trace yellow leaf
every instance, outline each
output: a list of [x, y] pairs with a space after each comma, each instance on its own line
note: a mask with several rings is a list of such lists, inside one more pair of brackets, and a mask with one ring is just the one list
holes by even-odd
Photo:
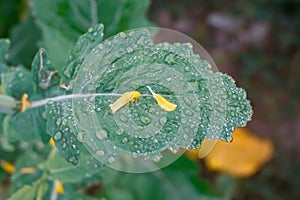
[[233, 142], [229, 143], [218, 141], [214, 148], [211, 152], [205, 159], [205, 164], [209, 169], [214, 170], [226, 172], [234, 176], [239, 177], [246, 177], [250, 176], [254, 174], [259, 170], [262, 165], [271, 159], [274, 151], [273, 143], [270, 140], [261, 138], [255, 135], [245, 128], [236, 128], [233, 134]]

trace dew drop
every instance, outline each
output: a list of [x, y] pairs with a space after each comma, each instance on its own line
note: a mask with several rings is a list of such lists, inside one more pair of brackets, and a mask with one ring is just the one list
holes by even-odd
[[188, 139], [188, 135], [186, 133], [185, 135], [184, 133], [183, 138], [187, 140]]
[[228, 142], [232, 142], [233, 141], [233, 137], [230, 135], [226, 137], [226, 141]]
[[137, 153], [133, 152], [132, 155], [133, 158], [137, 158], [138, 154], [137, 156]]
[[170, 78], [169, 76], [166, 80], [169, 82], [172, 80], [171, 76]]
[[120, 114], [119, 117], [122, 122], [127, 122], [128, 120], [128, 119], [124, 114]]
[[108, 136], [108, 132], [106, 130], [102, 129], [101, 130], [97, 130], [96, 133], [96, 137], [101, 140], [103, 140], [107, 138]]
[[194, 46], [190, 43], [186, 43], [187, 47], [192, 49], [193, 47]]
[[79, 142], [83, 142], [84, 137], [85, 133], [81, 131], [79, 131], [77, 135], [77, 140], [78, 138]]
[[148, 125], [151, 121], [151, 119], [150, 118], [145, 116], [141, 116], [140, 119], [143, 124]]
[[192, 103], [189, 97], [185, 96], [183, 99], [184, 101], [187, 105], [191, 105]]
[[56, 122], [56, 126], [60, 126], [60, 125], [62, 121], [62, 119], [61, 118], [57, 118]]
[[155, 113], [156, 111], [157, 110], [153, 107], [150, 107], [149, 112], [150, 113]]
[[163, 117], [160, 118], [159, 121], [161, 125], [164, 125], [166, 123], [167, 119], [164, 115]]
[[108, 160], [109, 163], [111, 163], [115, 162], [115, 158], [113, 157], [109, 157]]
[[194, 110], [197, 112], [200, 112], [200, 108], [201, 107], [197, 106], [195, 108], [194, 106]]
[[62, 123], [63, 126], [66, 126], [67, 124], [67, 119], [64, 118], [61, 123]]
[[54, 136], [54, 140], [57, 141], [61, 139], [62, 137], [62, 133], [60, 131], [56, 132], [56, 134]]
[[134, 50], [130, 47], [127, 47], [126, 50], [127, 53], [132, 53], [133, 51]]
[[176, 63], [174, 56], [174, 54], [170, 54], [166, 56], [164, 60], [166, 63], [171, 65]]
[[46, 112], [42, 112], [42, 117], [43, 119], [47, 119], [47, 115]]
[[122, 129], [117, 129], [116, 134], [118, 135], [122, 135], [124, 132], [124, 130]]
[[224, 113], [225, 112], [224, 108], [220, 107], [218, 107], [217, 110], [218, 111], [221, 113]]
[[153, 159], [154, 162], [159, 162], [161, 158], [160, 156], [155, 156]]
[[122, 140], [122, 143], [127, 143], [128, 142], [128, 138], [126, 137], [125, 136]]
[[191, 116], [192, 114], [192, 112], [190, 110], [186, 109], [184, 109], [184, 113], [187, 115]]
[[121, 38], [124, 38], [122, 39], [126, 38], [126, 34], [124, 32], [120, 32], [119, 34]]
[[190, 70], [190, 69], [187, 65], [185, 68], [184, 66], [184, 71], [187, 72], [191, 71]]
[[97, 149], [96, 154], [100, 156], [104, 156], [105, 152], [102, 150], [98, 150]]

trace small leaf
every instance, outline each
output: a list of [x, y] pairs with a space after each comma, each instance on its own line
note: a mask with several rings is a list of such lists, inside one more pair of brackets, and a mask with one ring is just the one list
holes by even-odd
[[11, 47], [9, 51], [9, 55], [8, 58], [9, 62], [16, 66], [21, 64], [29, 68], [32, 60], [36, 51], [38, 50], [38, 44], [42, 39], [41, 31], [37, 26], [33, 17], [29, 16], [19, 22], [16, 26], [14, 26], [10, 34], [11, 43]]
[[31, 5], [32, 9], [36, 16], [38, 24], [42, 31], [44, 45], [53, 60], [53, 63], [59, 71], [65, 65], [68, 55], [72, 48], [73, 44], [81, 34], [83, 34], [90, 27], [95, 25], [100, 22], [104, 23], [107, 27], [106, 36], [111, 36], [121, 31], [142, 26], [148, 26], [152, 25], [146, 20], [145, 12], [149, 5], [149, 0], [134, 0], [124, 1], [120, 0], [112, 1], [89, 1], [73, 0], [71, 4], [66, 0], [34, 0]]
[[20, 100], [22, 97], [24, 93], [26, 93], [31, 97], [32, 97], [34, 93], [33, 88], [32, 76], [30, 71], [23, 67], [17, 67], [15, 68], [11, 68], [10, 72], [4, 73], [2, 74], [2, 78], [1, 83], [5, 90], [4, 92], [8, 95]]
[[29, 111], [25, 113], [17, 113], [13, 115], [9, 116], [6, 116], [4, 120], [3, 125], [4, 132], [9, 141], [30, 141], [39, 139], [38, 132], [40, 130], [36, 130], [35, 127], [34, 120], [33, 122], [32, 118], [35, 113], [36, 112]]
[[10, 197], [10, 198], [7, 199], [10, 200], [18, 200], [22, 199], [27, 200], [35, 200], [36, 192], [37, 192], [37, 188], [36, 188], [32, 186], [26, 185], [24, 186]]
[[41, 97], [39, 98], [44, 98], [54, 96], [56, 96], [63, 93], [61, 91], [60, 94], [58, 90], [59, 88], [59, 84], [60, 78], [57, 74], [58, 71], [56, 69], [52, 64], [47, 52], [43, 49], [40, 49], [36, 54], [32, 62], [32, 66], [31, 71], [33, 79], [34, 86], [34, 90], [35, 94], [39, 94]]
[[51, 156], [47, 161], [41, 164], [40, 163], [40, 168], [44, 170], [48, 171], [50, 177], [54, 180], [56, 179], [62, 181], [63, 183], [67, 183], [70, 182], [74, 183], [79, 181], [101, 171], [102, 171], [102, 167], [99, 165], [98, 161], [94, 160], [89, 153], [85, 152], [81, 152], [81, 154], [78, 166], [75, 166], [70, 163], [69, 163], [58, 154], [56, 153]]
[[[10, 44], [10, 40], [6, 39], [0, 39], [0, 63], [5, 63], [5, 61], [7, 58], [8, 48], [9, 50]], [[0, 69], [2, 70], [1, 67]], [[1, 76], [1, 72], [0, 74]]]

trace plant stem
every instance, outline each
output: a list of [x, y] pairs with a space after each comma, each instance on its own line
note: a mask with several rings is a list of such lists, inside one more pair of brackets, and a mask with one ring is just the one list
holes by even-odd
[[[108, 93], [96, 93], [94, 94], [74, 94], [58, 96], [50, 98], [48, 98], [36, 101], [33, 101], [31, 107], [28, 108], [28, 109], [42, 106], [46, 105], [48, 102], [53, 101], [55, 102], [69, 99], [78, 98], [86, 98], [90, 97], [105, 96], [121, 96], [124, 94]], [[146, 94], [142, 95], [145, 96], [150, 96], [152, 95]]]

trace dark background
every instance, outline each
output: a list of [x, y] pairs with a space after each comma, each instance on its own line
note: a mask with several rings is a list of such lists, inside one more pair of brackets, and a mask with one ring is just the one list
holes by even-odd
[[149, 19], [159, 26], [177, 30], [190, 36], [199, 42], [210, 54], [220, 71], [231, 75], [237, 80], [237, 84], [245, 88], [253, 105], [254, 113], [252, 120], [247, 127], [258, 135], [271, 139], [276, 147], [274, 158], [257, 175], [242, 182], [241, 190], [238, 195], [241, 199], [262, 199], [271, 198], [270, 193], [280, 198], [287, 199], [299, 198], [300, 172], [300, 82], [300, 2], [296, 0], [222, 1], [218, 0], [206, 1], [189, 0], [185, 1], [173, 0], [169, 1], [153, 0], [148, 13]]

